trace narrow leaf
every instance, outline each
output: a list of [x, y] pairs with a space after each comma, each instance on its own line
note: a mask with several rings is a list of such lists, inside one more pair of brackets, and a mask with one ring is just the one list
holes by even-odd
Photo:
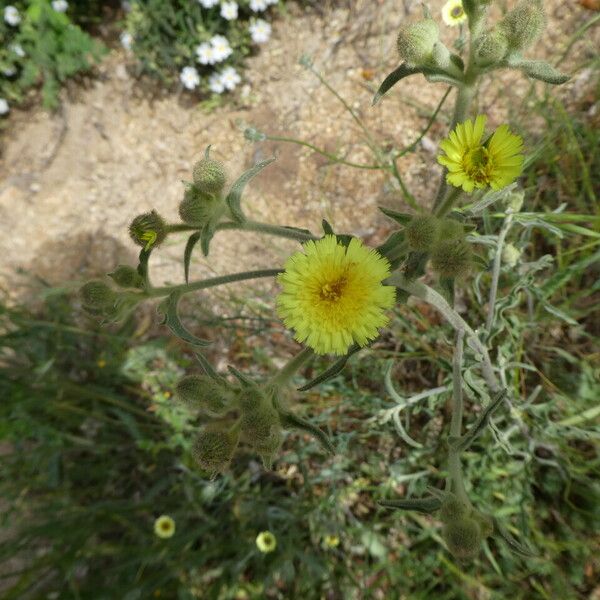
[[405, 63], [403, 63], [388, 75], [380, 86], [374, 97], [372, 104], [373, 106], [377, 104], [384, 95], [395, 85], [404, 78], [411, 75], [423, 72], [423, 67], [410, 67]]
[[539, 555], [525, 547], [514, 539], [499, 522], [498, 520], [494, 518], [494, 531], [497, 532], [513, 553], [520, 555], [524, 557], [535, 557]]
[[523, 61], [516, 65], [525, 74], [529, 77], [535, 79], [551, 84], [558, 85], [563, 84], [569, 80], [570, 76], [564, 74], [559, 71], [549, 64], [543, 61]]
[[158, 306], [158, 311], [164, 314], [164, 319], [163, 323], [178, 337], [191, 345], [196, 346], [205, 347], [211, 344], [211, 342], [195, 336], [185, 328], [180, 319], [177, 312], [179, 300], [181, 296], [181, 292], [173, 292]]
[[268, 165], [275, 161], [275, 157], [267, 160], [258, 163], [253, 167], [242, 174], [232, 186], [226, 198], [227, 205], [229, 206], [233, 219], [239, 223], [245, 222], [245, 217], [241, 208], [241, 198], [246, 184]]
[[383, 500], [378, 502], [382, 507], [405, 510], [414, 511], [427, 514], [430, 514], [440, 509], [441, 505], [441, 500], [432, 496], [431, 497], [421, 498], [402, 499], [392, 500]]
[[195, 355], [198, 361], [207, 375], [214, 379], [218, 381], [223, 381], [226, 379], [218, 374], [218, 373], [204, 355], [199, 352], [194, 352]]
[[214, 235], [214, 227], [208, 222], [201, 231], [200, 239], [202, 252], [205, 257], [207, 257], [209, 253], [209, 247], [211, 242]]
[[414, 217], [414, 215], [407, 213], [399, 212], [389, 208], [385, 207], [379, 206], [379, 210], [385, 215], [400, 224], [405, 225], [411, 221]]
[[306, 432], [313, 436], [319, 443], [324, 450], [331, 455], [335, 455], [335, 450], [329, 436], [318, 427], [308, 421], [289, 412], [281, 412], [280, 414], [282, 425], [287, 428], [296, 429]]
[[342, 371], [350, 357], [362, 348], [357, 344], [353, 344], [346, 355], [340, 358], [322, 373], [306, 384], [298, 389], [298, 391], [306, 391], [336, 376]]
[[189, 281], [189, 267], [193, 250], [196, 244], [200, 238], [200, 232], [196, 232], [189, 237], [185, 248], [184, 255], [184, 271], [186, 285]]

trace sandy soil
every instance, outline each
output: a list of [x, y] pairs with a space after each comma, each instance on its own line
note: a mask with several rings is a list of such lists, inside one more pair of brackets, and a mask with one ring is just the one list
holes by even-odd
[[[280, 143], [255, 144], [243, 139], [242, 130], [249, 123], [273, 134], [302, 138], [358, 163], [372, 162], [363, 134], [344, 109], [297, 60], [303, 53], [313, 57], [315, 65], [350, 104], [378, 140], [401, 147], [413, 141], [445, 91], [444, 84], [427, 84], [421, 76], [409, 78], [376, 108], [370, 107], [374, 88], [397, 63], [394, 47], [396, 29], [403, 20], [419, 17], [420, 3], [415, 0], [355, 0], [322, 16], [306, 13], [277, 21], [271, 43], [250, 61], [241, 92], [222, 107], [206, 114], [185, 93], [145, 97], [142, 84], [128, 74], [126, 54], [114, 50], [99, 67], [99, 76], [85, 86], [68, 90], [60, 113], [13, 111], [7, 131], [2, 135], [0, 157], [0, 282], [15, 282], [16, 269], [25, 269], [54, 284], [110, 271], [118, 262], [134, 263], [136, 251], [126, 232], [132, 217], [153, 208], [174, 222], [183, 189], [181, 181], [190, 179], [192, 164], [210, 143], [216, 156], [225, 161], [233, 178], [258, 160], [274, 155], [279, 159], [248, 187], [245, 208], [253, 217], [269, 222], [299, 226], [318, 231], [323, 215], [340, 231], [354, 232], [375, 243], [386, 234], [390, 226], [376, 208], [380, 204], [401, 207], [401, 195], [380, 173], [328, 165], [326, 160], [301, 147]], [[294, 243], [251, 235], [220, 234], [207, 261], [197, 253], [192, 268], [192, 279], [204, 275], [280, 265]], [[437, 141], [446, 134], [447, 112], [443, 113], [418, 150], [400, 160], [401, 171], [416, 198], [427, 203], [437, 176], [434, 154]], [[574, 2], [547, 0], [551, 20], [546, 37], [533, 54], [554, 56], [565, 48], [569, 38], [591, 14]], [[529, 84], [517, 74], [506, 72], [496, 81], [483, 84], [481, 108], [491, 113], [491, 126], [499, 123], [508, 107], [520, 105]], [[153, 260], [156, 279], [181, 281], [181, 260], [185, 236], [163, 248]], [[577, 79], [560, 90], [562, 94], [577, 93]], [[590, 42], [575, 45], [574, 52], [590, 52]], [[429, 2], [433, 11], [439, 11], [443, 0]], [[443, 33], [449, 40], [454, 32], [447, 29]]]

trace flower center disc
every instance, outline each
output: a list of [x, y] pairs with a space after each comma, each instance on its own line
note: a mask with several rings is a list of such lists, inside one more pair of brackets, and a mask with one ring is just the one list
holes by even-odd
[[487, 148], [480, 146], [469, 151], [465, 156], [464, 165], [465, 171], [471, 179], [481, 184], [489, 182], [493, 166], [491, 158]]
[[327, 301], [334, 302], [340, 299], [341, 295], [342, 295], [347, 282], [346, 278], [342, 278], [330, 283], [326, 283], [322, 285], [320, 293], [320, 299]]
[[455, 7], [451, 10], [451, 16], [454, 18], [459, 18], [463, 16], [464, 12], [462, 7], [459, 6]]

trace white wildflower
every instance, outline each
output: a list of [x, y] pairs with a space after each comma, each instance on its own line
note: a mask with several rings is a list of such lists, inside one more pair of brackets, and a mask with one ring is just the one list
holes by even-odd
[[11, 77], [16, 74], [16, 68], [12, 66], [10, 66], [2, 69], [2, 73], [7, 77]]
[[8, 113], [10, 109], [8, 103], [4, 98], [0, 98], [0, 115], [4, 115]]
[[218, 4], [219, 0], [199, 0], [199, 2], [203, 8], [211, 8]]
[[189, 90], [193, 90], [199, 85], [200, 81], [200, 77], [195, 67], [191, 66], [185, 66], [182, 70], [180, 74], [180, 80], [184, 87]]
[[265, 43], [270, 39], [272, 29], [270, 24], [264, 20], [258, 19], [249, 25], [249, 31], [253, 42], [258, 44]]
[[221, 81], [226, 90], [232, 90], [241, 82], [241, 78], [233, 67], [226, 67], [221, 73]]
[[221, 94], [225, 91], [225, 87], [222, 80], [220, 73], [214, 72], [216, 73], [211, 74], [208, 81], [210, 91], [217, 94]]
[[121, 33], [120, 37], [120, 41], [123, 48], [128, 51], [132, 49], [131, 48], [133, 43], [133, 37], [131, 33], [127, 31], [125, 31]]
[[8, 25], [15, 26], [19, 25], [21, 21], [21, 17], [17, 8], [11, 5], [9, 5], [4, 8], [4, 20]]
[[210, 41], [214, 54], [215, 62], [221, 62], [229, 57], [233, 52], [228, 40], [225, 36], [219, 35], [215, 35]]
[[206, 65], [210, 65], [215, 64], [216, 60], [215, 53], [213, 46], [208, 42], [204, 42], [196, 47], [195, 51], [197, 59], [200, 64]]
[[269, 5], [267, 1], [268, 0], [250, 0], [249, 6], [252, 11], [257, 12], [265, 11], [268, 7]]
[[236, 20], [238, 16], [238, 6], [236, 2], [230, 1], [226, 1], [221, 4], [221, 8], [220, 13], [223, 18], [227, 20]]
[[19, 57], [21, 58], [25, 57], [26, 54], [24, 50], [20, 44], [15, 44], [10, 45], [9, 49], [15, 54]]
[[63, 13], [67, 11], [68, 7], [68, 2], [65, 0], [53, 0], [51, 4], [53, 9], [57, 12]]

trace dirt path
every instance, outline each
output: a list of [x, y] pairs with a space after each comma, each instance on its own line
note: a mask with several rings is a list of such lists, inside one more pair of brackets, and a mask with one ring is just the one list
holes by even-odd
[[[400, 192], [385, 184], [381, 173], [327, 165], [327, 161], [297, 146], [279, 143], [254, 144], [243, 139], [243, 124], [253, 124], [271, 133], [303, 138], [333, 152], [345, 152], [348, 160], [363, 163], [373, 162], [358, 127], [315, 77], [298, 64], [300, 54], [312, 55], [316, 66], [351, 104], [378, 139], [404, 146], [414, 140], [426, 122], [427, 111], [433, 108], [445, 92], [445, 86], [427, 84], [420, 76], [411, 78], [378, 107], [370, 107], [374, 88], [397, 62], [394, 46], [396, 29], [402, 20], [416, 17], [421, 9], [417, 0], [356, 0], [351, 7], [333, 10], [323, 19], [312, 13], [277, 21], [272, 41], [258, 56], [250, 60], [244, 88], [232, 102], [206, 115], [187, 96], [167, 95], [152, 99], [143, 97], [140, 83], [127, 74], [125, 54], [114, 50], [100, 67], [100, 77], [65, 100], [61, 114], [50, 115], [40, 110], [24, 113], [14, 112], [8, 132], [3, 135], [0, 160], [0, 281], [15, 281], [15, 269], [24, 268], [55, 284], [108, 271], [119, 262], [134, 262], [136, 252], [127, 235], [127, 226], [135, 215], [153, 208], [174, 222], [183, 189], [181, 181], [190, 178], [191, 166], [209, 143], [235, 176], [257, 160], [276, 154], [279, 160], [250, 186], [246, 200], [247, 212], [262, 220], [318, 230], [323, 215], [339, 230], [350, 231], [377, 242], [389, 227], [376, 205], [400, 206]], [[193, 262], [192, 276], [279, 265], [294, 244], [252, 235], [219, 234], [208, 262], [198, 255]], [[400, 161], [401, 172], [418, 199], [426, 199], [437, 176], [433, 145], [447, 132], [442, 111], [441, 121], [432, 128], [424, 145]], [[591, 15], [573, 2], [547, 1], [552, 16], [547, 36], [537, 54], [564, 48], [569, 36]], [[519, 104], [529, 84], [512, 72], [494, 84], [498, 100], [492, 111], [492, 124], [501, 119], [507, 106]], [[179, 243], [167, 246], [154, 260], [161, 280], [180, 281], [184, 236]], [[439, 11], [443, 0], [429, 2], [433, 11]]]

